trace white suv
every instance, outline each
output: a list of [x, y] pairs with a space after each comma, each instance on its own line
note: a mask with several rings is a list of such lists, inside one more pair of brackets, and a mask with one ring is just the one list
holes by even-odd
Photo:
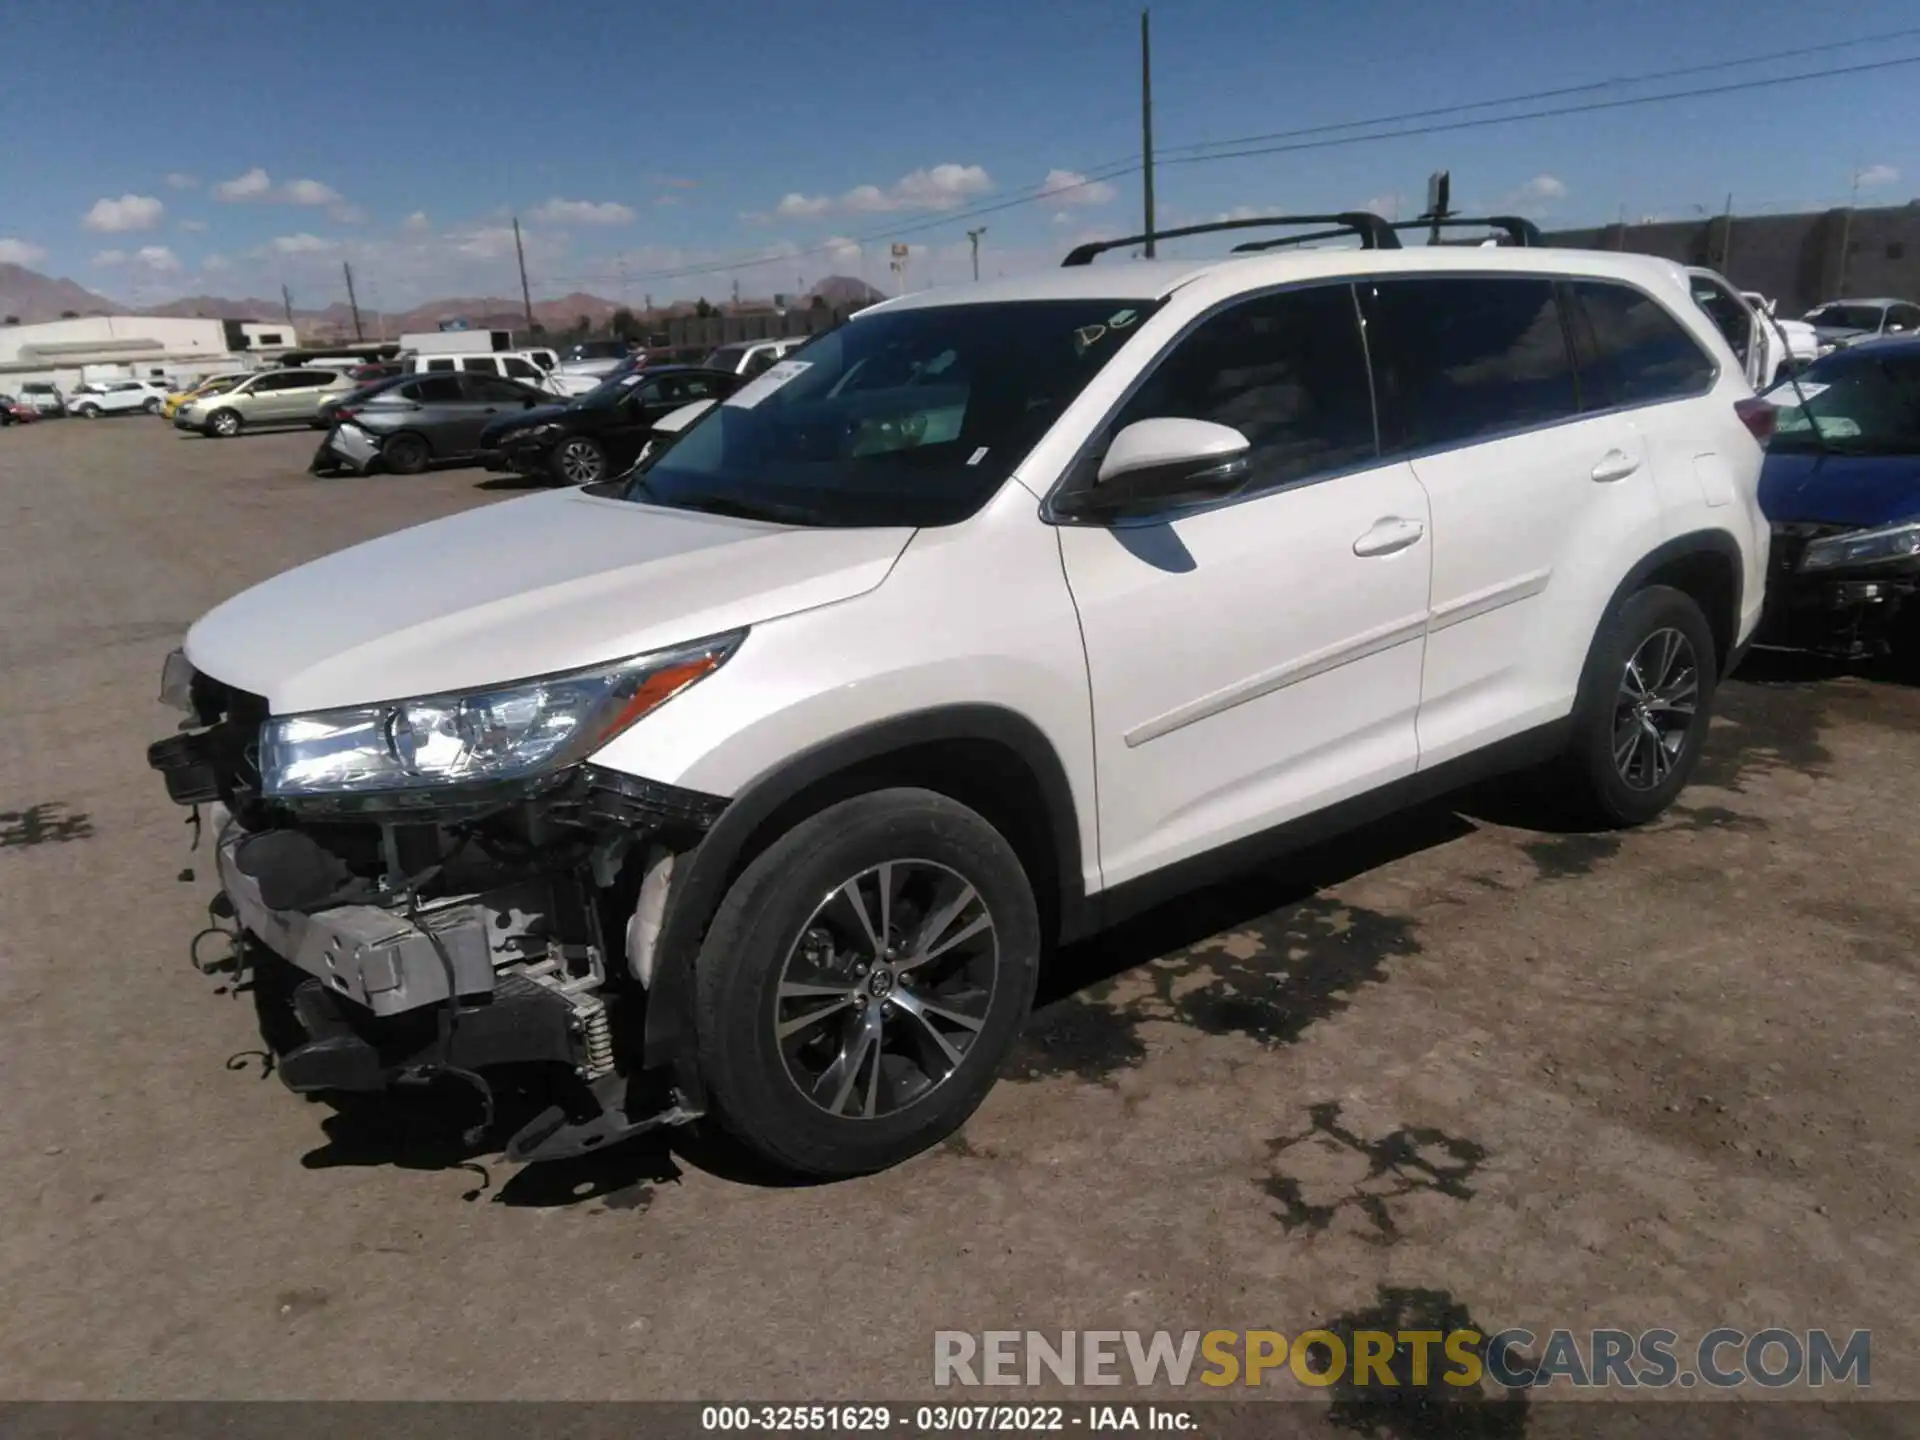
[[92, 419], [111, 414], [158, 413], [169, 391], [160, 383], [130, 379], [87, 382], [75, 388], [66, 398], [68, 413], [83, 418]]
[[883, 1168], [951, 1133], [983, 1098], [1021, 1027], [1050, 949], [1223, 872], [1496, 769], [1544, 762], [1597, 826], [1642, 823], [1670, 804], [1699, 759], [1716, 687], [1760, 617], [1767, 544], [1755, 488], [1770, 417], [1675, 264], [1621, 253], [1396, 247], [1383, 222], [1366, 249], [1071, 268], [880, 303], [707, 410], [659, 457], [619, 480], [497, 504], [375, 540], [268, 580], [202, 617], [168, 665], [162, 692], [191, 717], [149, 753], [176, 802], [218, 805], [219, 910], [243, 929], [280, 1075], [296, 1090], [380, 1089], [399, 1076], [446, 1073], [483, 1086], [497, 1064], [544, 1062], [556, 1102], [506, 1146], [516, 1160], [571, 1155], [702, 1114], [776, 1165], [829, 1177]]

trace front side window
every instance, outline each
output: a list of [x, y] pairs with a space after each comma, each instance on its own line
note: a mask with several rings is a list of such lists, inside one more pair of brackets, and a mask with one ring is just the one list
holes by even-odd
[[1888, 307], [1886, 329], [1887, 333], [1910, 333], [1920, 328], [1920, 307], [1906, 304], [1899, 304]]
[[450, 359], [429, 359], [424, 366], [425, 371], [435, 373], [450, 373], [456, 369], [454, 361]]
[[749, 378], [759, 375], [769, 369], [779, 357], [779, 352], [773, 347], [762, 347], [751, 354], [742, 373]]
[[537, 382], [541, 377], [541, 372], [533, 365], [517, 357], [505, 357], [502, 362], [507, 375], [514, 378]]
[[468, 357], [461, 362], [461, 368], [465, 371], [471, 373], [499, 374], [499, 364], [491, 355], [486, 357]]
[[1134, 421], [1152, 418], [1188, 418], [1214, 422], [1237, 429], [1249, 442], [1247, 490], [1265, 489], [1366, 463], [1376, 456], [1375, 424], [1364, 349], [1351, 286], [1344, 284], [1280, 292], [1239, 303], [1210, 317], [1179, 342], [1126, 403], [1108, 429], [1110, 437]]
[[623, 493], [629, 500], [820, 526], [914, 526], [956, 524], [983, 505], [1065, 410], [1158, 306], [1154, 301], [1056, 300], [923, 306], [858, 318], [808, 347], [805, 357], [777, 366], [708, 411], [677, 443], [636, 474]]
[[459, 379], [452, 376], [435, 376], [419, 379], [402, 391], [411, 399], [423, 404], [458, 403], [463, 398]]
[[720, 369], [735, 373], [739, 372], [744, 350], [742, 346], [725, 346], [714, 350], [705, 357], [703, 362], [707, 368]]
[[1920, 453], [1920, 358], [1897, 346], [1895, 354], [1873, 353], [1882, 347], [1866, 346], [1839, 352], [1815, 363], [1794, 381], [1773, 387], [1764, 398], [1780, 408], [1770, 451], [1807, 453], [1821, 450], [1849, 454], [1908, 455]]
[[1727, 289], [1702, 277], [1692, 277], [1690, 289], [1694, 300], [1713, 322], [1738, 357], [1743, 367], [1747, 364], [1752, 337], [1753, 318], [1746, 306]]
[[1383, 443], [1388, 450], [1425, 450], [1566, 420], [1580, 413], [1579, 391], [1552, 281], [1547, 278], [1451, 276], [1363, 282], [1373, 357], [1381, 389]]
[[1650, 403], [1701, 394], [1713, 384], [1715, 363], [1675, 317], [1649, 296], [1630, 286], [1614, 282], [1578, 280], [1568, 286], [1578, 317], [1575, 328], [1581, 343], [1581, 370], [1590, 390], [1588, 409]]

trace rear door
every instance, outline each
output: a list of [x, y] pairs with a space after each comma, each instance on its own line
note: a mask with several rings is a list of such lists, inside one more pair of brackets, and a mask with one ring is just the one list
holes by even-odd
[[474, 422], [473, 412], [477, 408], [466, 392], [466, 378], [456, 374], [424, 374], [400, 387], [400, 394], [410, 407], [392, 428], [417, 431], [426, 438], [436, 456], [461, 453], [472, 447], [464, 442]]
[[1428, 496], [1432, 529], [1432, 590], [1418, 722], [1420, 766], [1426, 769], [1567, 713], [1586, 649], [1586, 635], [1568, 633], [1595, 575], [1616, 553], [1607, 537], [1651, 522], [1657, 504], [1632, 416], [1607, 410], [1585, 413], [1556, 283], [1548, 276], [1504, 274], [1381, 279], [1362, 284], [1381, 407], [1384, 454], [1406, 457]]
[[503, 415], [524, 411], [534, 398], [521, 385], [489, 375], [463, 375], [460, 379], [463, 395], [457, 426], [448, 432], [455, 438], [449, 449], [469, 454], [479, 449], [481, 436], [487, 425]]

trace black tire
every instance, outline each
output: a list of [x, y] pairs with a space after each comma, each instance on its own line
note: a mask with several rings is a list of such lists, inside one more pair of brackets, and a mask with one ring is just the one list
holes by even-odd
[[411, 433], [399, 433], [389, 438], [381, 447], [381, 458], [386, 468], [394, 474], [418, 474], [426, 468], [431, 456], [430, 446], [422, 437]]
[[[1603, 624], [1591, 647], [1573, 717], [1573, 733], [1563, 764], [1568, 797], [1577, 817], [1599, 828], [1623, 828], [1646, 823], [1662, 813], [1686, 786], [1697, 763], [1708, 732], [1718, 678], [1715, 643], [1707, 619], [1694, 599], [1677, 589], [1655, 585], [1629, 596]], [[1644, 688], [1664, 690], [1672, 703], [1635, 703], [1629, 662]], [[1665, 680], [1651, 674], [1668, 654], [1666, 637], [1678, 635], [1685, 644], [1672, 646]], [[1694, 706], [1689, 716], [1674, 707], [1688, 699]]]
[[[1006, 840], [979, 814], [935, 792], [904, 788], [873, 792], [834, 805], [789, 830], [751, 863], [728, 891], [703, 944], [696, 971], [696, 1055], [720, 1129], [755, 1157], [785, 1172], [826, 1179], [883, 1170], [935, 1144], [963, 1124], [989, 1090], [1032, 1005], [1041, 933], [1029, 880]], [[810, 1027], [810, 1001], [781, 997], [783, 977], [804, 954], [802, 940], [822, 935], [823, 915], [849, 885], [889, 861], [904, 877], [893, 904], [902, 953], [896, 963], [862, 968], [838, 1016]], [[864, 1048], [848, 1067], [859, 1089], [829, 1109], [804, 1091], [793, 1067], [805, 1068], [804, 1055], [848, 1057], [870, 1002], [881, 1016], [880, 1058], [869, 1069]], [[971, 887], [979, 912], [968, 907], [921, 941], [945, 957], [916, 964], [905, 937], [950, 904], [964, 903], [963, 887]], [[944, 1031], [929, 1019], [911, 1020], [928, 998], [977, 1012], [978, 1025]], [[986, 996], [969, 987], [965, 1003], [940, 987], [957, 967], [968, 976], [992, 975]], [[858, 942], [843, 955], [835, 944], [827, 966], [854, 964]], [[840, 1083], [823, 1074], [812, 1089], [823, 1098]], [[774, 1033], [783, 1018], [801, 1033], [784, 1041]], [[985, 931], [963, 917], [983, 911], [990, 923]], [[923, 876], [947, 889], [912, 892]], [[954, 1061], [952, 1041], [973, 1037]]]
[[205, 424], [204, 433], [217, 438], [230, 438], [239, 434], [244, 425], [243, 417], [233, 409], [221, 408], [209, 415]]
[[90, 404], [80, 406], [75, 413], [81, 418], [93, 420], [100, 418], [101, 412], [97, 406]]
[[586, 436], [566, 436], [555, 445], [551, 462], [552, 476], [560, 483], [566, 485], [581, 485], [594, 483], [607, 477], [609, 472], [607, 452], [598, 441]]
[[152, 415], [156, 415], [160, 412], [162, 401], [157, 398], [150, 398], [145, 403], [143, 407], [145, 413]]

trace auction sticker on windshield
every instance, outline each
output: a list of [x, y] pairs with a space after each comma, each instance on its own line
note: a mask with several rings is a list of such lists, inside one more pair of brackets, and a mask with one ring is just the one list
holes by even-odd
[[762, 374], [727, 398], [724, 403], [730, 407], [753, 408], [813, 365], [808, 361], [782, 361], [775, 364]]

